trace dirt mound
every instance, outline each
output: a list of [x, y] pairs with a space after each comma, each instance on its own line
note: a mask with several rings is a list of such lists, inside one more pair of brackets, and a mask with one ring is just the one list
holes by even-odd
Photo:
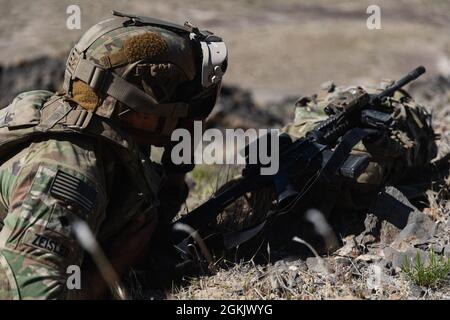
[[7, 66], [0, 66], [0, 90], [1, 94], [0, 99], [0, 106], [3, 107], [10, 103], [15, 96], [20, 93], [25, 91], [41, 89], [44, 90], [55, 91], [59, 90], [62, 82], [65, 65], [65, 61], [62, 59], [47, 57], [42, 57]]
[[438, 112], [444, 109], [450, 109], [450, 76], [445, 77], [445, 76], [440, 75], [427, 80], [419, 80], [411, 84], [408, 90], [411, 94], [416, 100], [421, 101], [431, 108], [434, 112]]
[[208, 120], [209, 126], [213, 127], [232, 128], [241, 128], [245, 129], [252, 128], [270, 128], [282, 126], [285, 120], [282, 114], [277, 113], [278, 108], [265, 108], [256, 104], [252, 94], [249, 90], [243, 89], [237, 86], [224, 86], [218, 103], [214, 109]]
[[[17, 94], [26, 91], [39, 89], [43, 90], [56, 91], [60, 90], [63, 79], [63, 75], [65, 67], [65, 60], [62, 58], [56, 58], [46, 56], [7, 66], [0, 66], [0, 106], [4, 107], [10, 103]], [[281, 126], [285, 120], [283, 115], [274, 114], [282, 108], [270, 108], [275, 112], [270, 112], [257, 105], [251, 92], [238, 86], [230, 86], [224, 85], [222, 89], [221, 96], [219, 101], [208, 121], [208, 127], [235, 128], [255, 128], [264, 127], [268, 128]]]

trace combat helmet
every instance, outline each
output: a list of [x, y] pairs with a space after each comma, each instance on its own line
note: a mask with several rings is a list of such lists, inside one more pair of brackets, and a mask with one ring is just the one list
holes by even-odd
[[187, 22], [184, 26], [152, 18], [133, 15], [112, 11], [114, 17], [100, 22], [89, 29], [72, 49], [67, 60], [63, 88], [68, 97], [76, 101], [84, 108], [102, 117], [111, 118], [131, 110], [146, 114], [155, 115], [163, 119], [159, 127], [160, 132], [167, 134], [172, 130], [179, 118], [206, 118], [213, 108], [220, 90], [223, 75], [227, 68], [227, 48], [222, 39], [208, 31], [202, 31]]

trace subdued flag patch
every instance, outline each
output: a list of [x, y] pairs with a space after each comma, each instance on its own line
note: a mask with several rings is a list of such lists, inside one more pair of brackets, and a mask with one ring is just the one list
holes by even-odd
[[97, 194], [96, 190], [83, 181], [75, 177], [60, 170], [58, 170], [50, 188], [50, 194], [55, 197], [55, 198], [74, 205], [84, 210], [88, 213], [91, 212], [94, 207]]

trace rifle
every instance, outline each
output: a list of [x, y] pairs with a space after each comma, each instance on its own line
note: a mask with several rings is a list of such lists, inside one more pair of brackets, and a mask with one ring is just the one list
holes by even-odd
[[[380, 107], [385, 98], [392, 96], [396, 91], [425, 73], [425, 68], [421, 65], [378, 94], [369, 94], [359, 87], [353, 90], [351, 99], [345, 103], [343, 108], [335, 110], [325, 109], [329, 117], [324, 121], [320, 123], [304, 137], [292, 142], [288, 135], [280, 135], [279, 171], [272, 175], [260, 175], [262, 164], [247, 164], [243, 170], [242, 175], [233, 185], [221, 191], [189, 213], [176, 221], [171, 225], [170, 238], [176, 249], [184, 255], [189, 255], [189, 249], [195, 241], [184, 233], [178, 232], [173, 230], [174, 225], [180, 223], [188, 225], [195, 230], [202, 236], [207, 236], [208, 225], [212, 221], [232, 203], [245, 194], [269, 186], [273, 186], [277, 194], [276, 210], [268, 214], [267, 219], [255, 227], [229, 235], [220, 235], [221, 246], [229, 249], [249, 240], [269, 226], [268, 220], [280, 214], [288, 212], [294, 205], [301, 201], [315, 183], [319, 181], [330, 181], [337, 176], [342, 178], [355, 179], [365, 170], [369, 161], [369, 156], [349, 155], [352, 148], [363, 139], [376, 135], [392, 125], [393, 120], [389, 114], [381, 111]], [[290, 183], [289, 178], [293, 173], [312, 177], [308, 185], [304, 186], [301, 192]]]

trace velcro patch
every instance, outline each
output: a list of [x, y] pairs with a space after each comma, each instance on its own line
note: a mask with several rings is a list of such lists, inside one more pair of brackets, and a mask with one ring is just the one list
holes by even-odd
[[54, 253], [58, 255], [63, 257], [67, 257], [69, 254], [69, 248], [55, 240], [43, 235], [37, 234], [35, 234], [33, 241], [29, 244], [35, 247], [43, 249]]
[[56, 198], [69, 203], [73, 204], [89, 213], [94, 207], [97, 194], [96, 190], [83, 181], [75, 177], [60, 170], [58, 170], [50, 188], [50, 194]]

